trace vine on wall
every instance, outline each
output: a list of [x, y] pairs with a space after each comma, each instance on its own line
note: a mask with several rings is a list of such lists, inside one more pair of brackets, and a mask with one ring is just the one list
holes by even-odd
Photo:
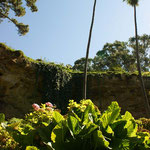
[[70, 82], [72, 78], [72, 76], [70, 70], [65, 67], [61, 65], [59, 65], [52, 63], [47, 63], [39, 62], [41, 63], [37, 63], [37, 73], [38, 77], [41, 76], [42, 76], [42, 89], [40, 89], [42, 93], [42, 102], [50, 101], [55, 104], [57, 105], [57, 107], [62, 109], [62, 111], [66, 111], [63, 109], [65, 108], [67, 104], [69, 99], [68, 100], [71, 90], [71, 86]]

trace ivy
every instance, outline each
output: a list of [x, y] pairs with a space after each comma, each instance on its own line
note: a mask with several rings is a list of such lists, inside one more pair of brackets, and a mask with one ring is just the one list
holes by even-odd
[[[70, 88], [70, 82], [72, 78], [71, 71], [62, 65], [58, 65], [53, 63], [47, 63], [41, 62], [36, 64], [37, 72], [37, 81], [40, 76], [42, 77], [42, 87], [41, 91], [42, 95], [42, 102], [51, 101], [56, 104], [58, 108], [61, 108], [64, 112], [64, 109], [62, 109], [66, 107], [68, 101], [67, 100], [69, 96], [71, 91]], [[55, 102], [54, 100], [55, 98]]]

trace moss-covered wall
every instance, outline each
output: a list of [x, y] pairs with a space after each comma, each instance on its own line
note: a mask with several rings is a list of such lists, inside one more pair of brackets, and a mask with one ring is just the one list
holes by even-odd
[[[138, 76], [135, 74], [117, 73], [109, 73], [105, 74], [90, 74], [88, 75], [88, 79], [87, 98], [92, 99], [95, 104], [102, 110], [106, 109], [109, 104], [110, 106], [111, 101], [118, 101], [119, 104], [122, 108], [122, 112], [126, 111], [130, 111], [136, 118], [146, 116], [146, 114], [144, 106], [144, 100], [141, 89], [139, 79], [138, 81]], [[81, 99], [82, 91], [82, 83], [83, 75], [79, 74], [78, 75], [74, 75], [74, 79], [72, 82], [72, 87], [73, 92], [72, 92], [74, 99]], [[150, 88], [150, 77], [146, 76], [145, 75], [144, 79], [148, 96], [148, 98], [150, 98], [149, 94]]]
[[[67, 111], [66, 107], [69, 99], [73, 99], [78, 101], [82, 99], [83, 91], [83, 73], [76, 73], [61, 65], [57, 65], [53, 63], [48, 63], [41, 60], [36, 61], [31, 59], [27, 57], [20, 51], [15, 51], [3, 44], [0, 44], [0, 112], [5, 113], [8, 118], [13, 117], [22, 117], [26, 113], [30, 111], [32, 103], [42, 103], [50, 101], [58, 106], [63, 112]], [[145, 117], [144, 100], [141, 91], [139, 82], [137, 74], [131, 74], [115, 72], [105, 72], [103, 73], [88, 73], [88, 81], [87, 98], [91, 99], [102, 111], [114, 100], [118, 101], [123, 111], [127, 110], [131, 112], [136, 117]], [[147, 94], [150, 90], [150, 78], [148, 76], [144, 78], [146, 84]]]

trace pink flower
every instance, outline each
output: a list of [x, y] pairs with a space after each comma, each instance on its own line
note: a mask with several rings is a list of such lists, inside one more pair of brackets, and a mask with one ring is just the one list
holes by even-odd
[[38, 104], [34, 103], [33, 105], [32, 103], [32, 107], [33, 107], [35, 111], [37, 111], [41, 108], [40, 107]]
[[53, 107], [53, 104], [49, 102], [46, 102], [45, 104], [50, 107]]

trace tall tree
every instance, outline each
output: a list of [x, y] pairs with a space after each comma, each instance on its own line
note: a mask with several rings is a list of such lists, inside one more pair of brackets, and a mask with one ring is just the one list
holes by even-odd
[[87, 68], [88, 64], [87, 66], [88, 63], [88, 59], [90, 46], [92, 33], [93, 27], [95, 16], [96, 4], [97, 0], [94, 0], [93, 11], [92, 15], [92, 19], [90, 28], [88, 41], [86, 53], [85, 67], [84, 71], [84, 75], [83, 90], [83, 98], [86, 99], [86, 95], [87, 91], [86, 93], [87, 89]]
[[24, 23], [19, 23], [15, 18], [11, 18], [10, 16], [11, 12], [15, 12], [14, 13], [16, 17], [21, 17], [25, 15], [26, 13], [26, 8], [24, 4], [25, 2], [26, 4], [26, 6], [30, 8], [32, 12], [36, 12], [38, 10], [35, 4], [37, 0], [0, 0], [0, 24], [4, 19], [8, 19], [10, 23], [11, 22], [17, 27], [18, 31], [18, 33], [21, 35], [25, 35], [29, 30], [29, 26], [27, 25], [22, 24]]
[[122, 0], [124, 1], [128, 2], [126, 3], [130, 5], [134, 8], [134, 17], [135, 31], [136, 45], [136, 52], [137, 64], [137, 68], [139, 73], [139, 77], [141, 85], [142, 90], [144, 97], [145, 101], [145, 105], [147, 116], [148, 117], [150, 118], [150, 107], [148, 98], [146, 92], [144, 82], [142, 77], [141, 68], [139, 54], [138, 38], [137, 24], [136, 13], [136, 6], [138, 6], [138, 4], [139, 0]]

